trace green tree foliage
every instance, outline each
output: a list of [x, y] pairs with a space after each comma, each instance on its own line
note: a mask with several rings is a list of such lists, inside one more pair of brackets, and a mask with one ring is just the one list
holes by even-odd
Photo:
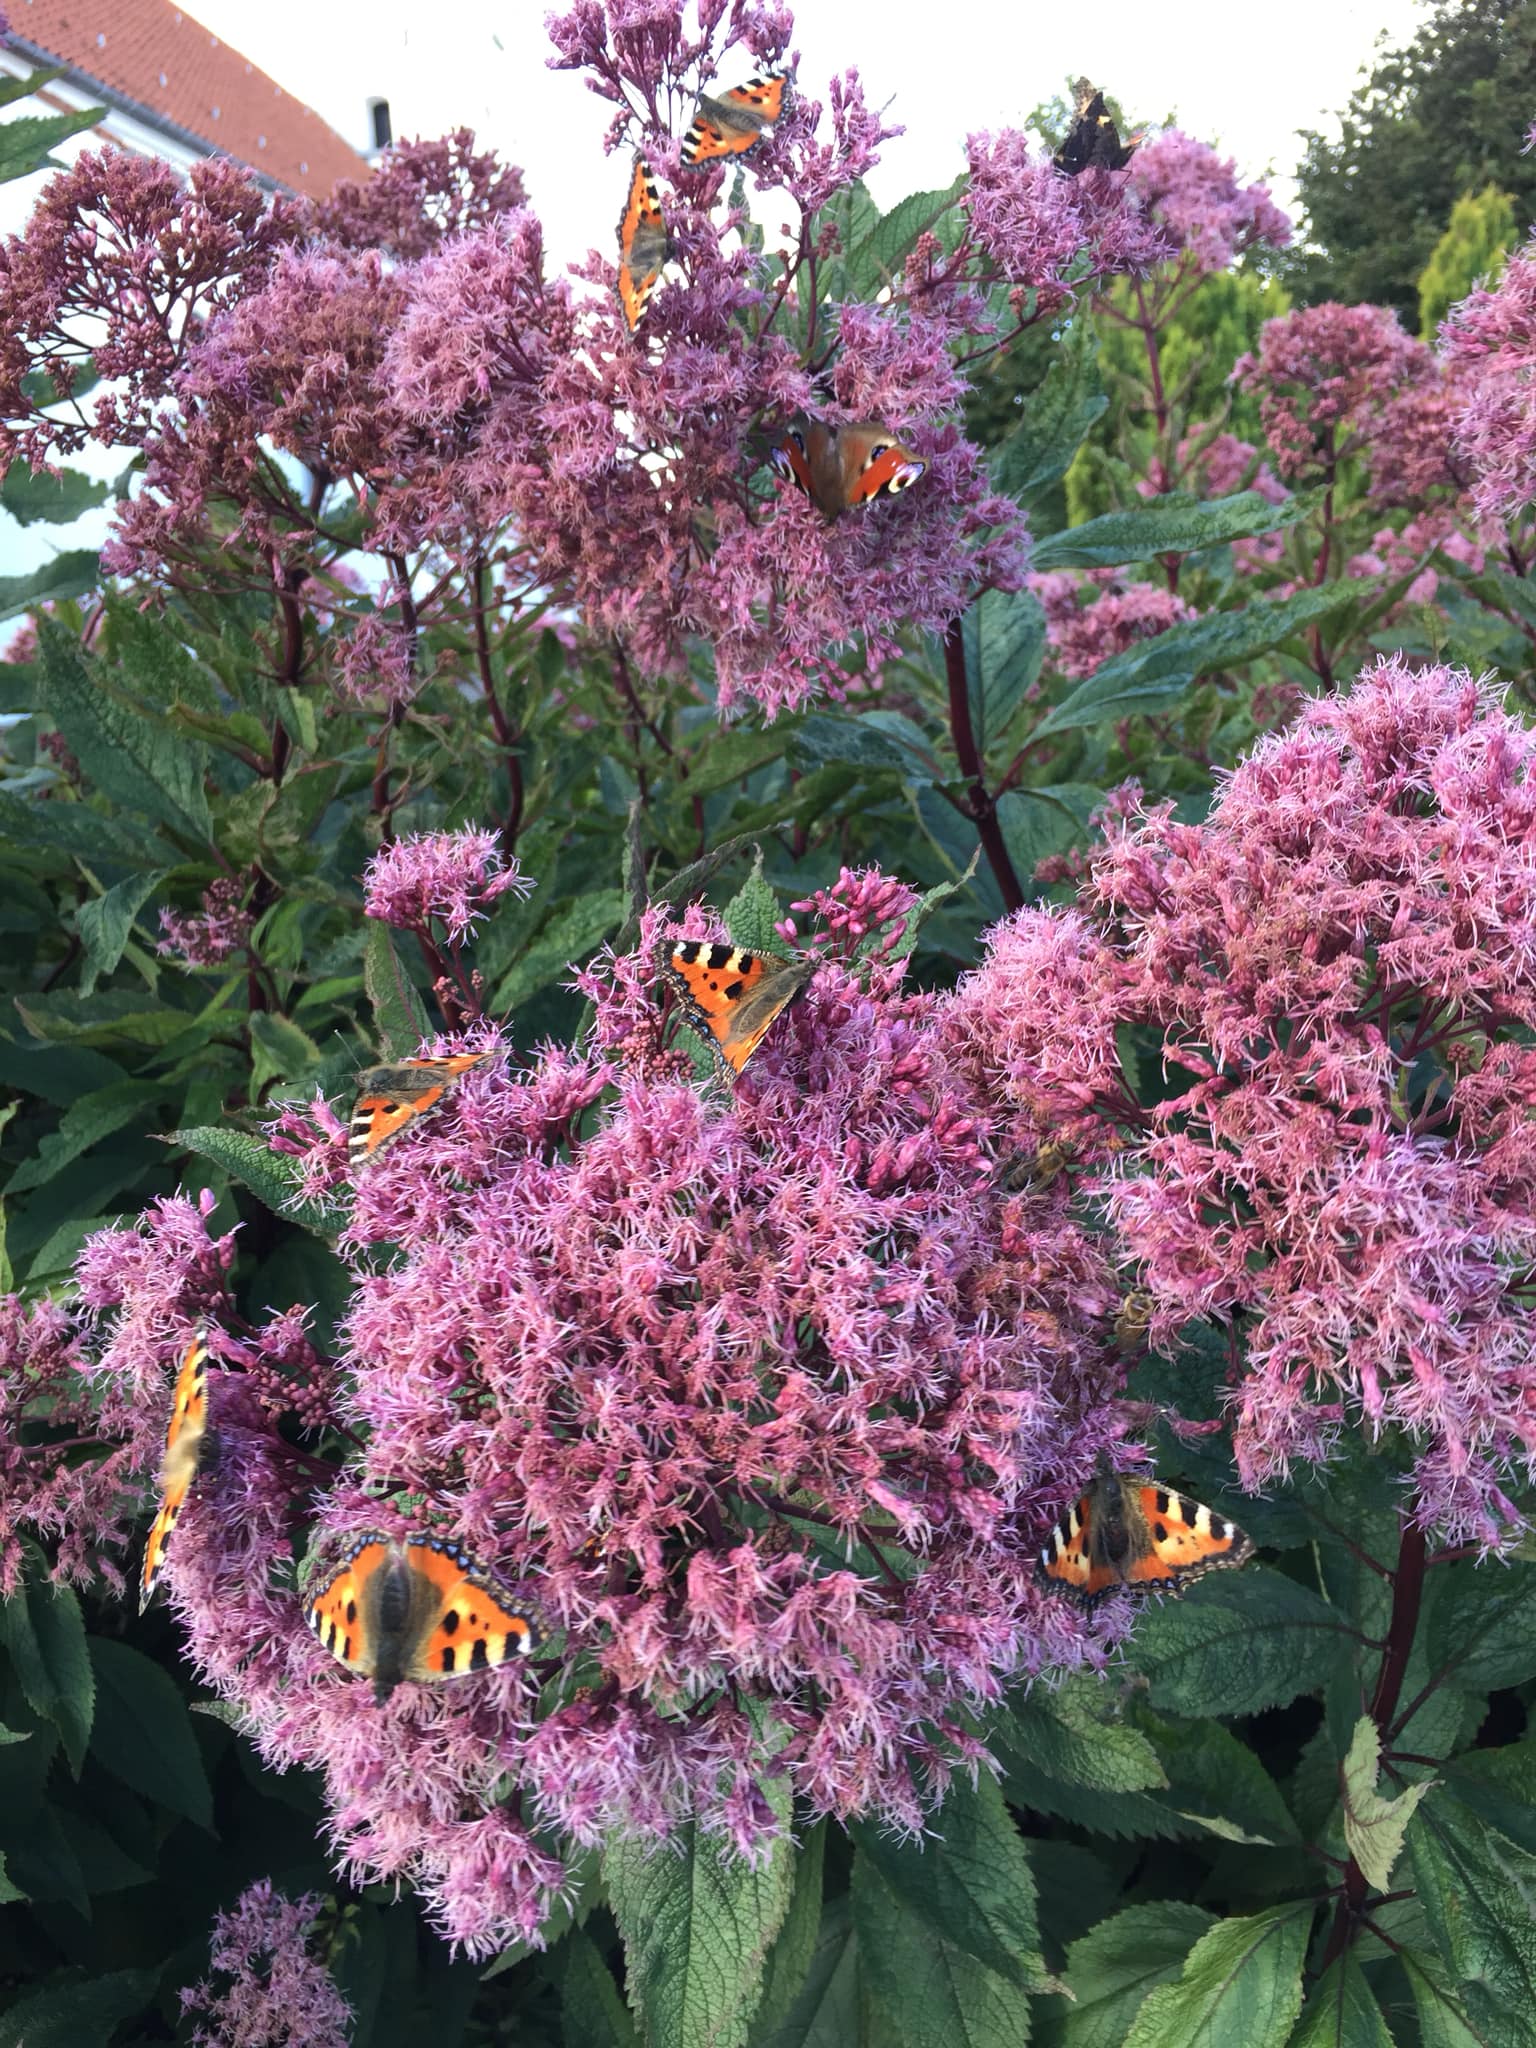
[[1457, 201], [1495, 181], [1509, 191], [1519, 220], [1536, 218], [1536, 157], [1519, 153], [1536, 107], [1536, 0], [1440, 0], [1408, 44], [1382, 52], [1368, 80], [1353, 94], [1336, 139], [1310, 130], [1297, 179], [1307, 233], [1286, 274], [1297, 297], [1310, 304], [1327, 299], [1392, 305], [1409, 325], [1418, 317], [1418, 283]]
[[1457, 199], [1449, 222], [1419, 280], [1420, 336], [1431, 343], [1448, 310], [1479, 284], [1496, 282], [1518, 238], [1514, 205], [1509, 195], [1491, 184], [1478, 193]]

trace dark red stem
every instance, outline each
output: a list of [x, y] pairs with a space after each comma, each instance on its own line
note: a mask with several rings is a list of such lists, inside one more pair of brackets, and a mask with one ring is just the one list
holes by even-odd
[[945, 630], [944, 643], [951, 735], [960, 767], [969, 784], [969, 810], [977, 828], [979, 839], [1008, 911], [1020, 910], [1027, 900], [1009, 854], [992, 795], [988, 790], [971, 720], [961, 621], [956, 617]]

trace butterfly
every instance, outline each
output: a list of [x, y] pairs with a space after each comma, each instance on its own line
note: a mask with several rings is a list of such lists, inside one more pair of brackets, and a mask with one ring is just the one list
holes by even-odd
[[888, 429], [874, 422], [832, 428], [814, 420], [803, 429], [791, 427], [771, 451], [769, 460], [777, 476], [799, 487], [819, 508], [829, 523], [850, 507], [865, 504], [878, 497], [896, 495], [921, 479], [929, 465], [902, 446]]
[[814, 960], [789, 961], [736, 949], [726, 944], [691, 940], [674, 942], [664, 950], [662, 965], [667, 979], [679, 991], [686, 1016], [710, 1044], [721, 1065], [738, 1076], [778, 1015], [801, 995], [817, 967]]
[[1176, 1492], [1130, 1474], [1117, 1474], [1104, 1462], [1085, 1494], [1056, 1523], [1038, 1561], [1037, 1572], [1044, 1581], [1064, 1587], [1088, 1606], [1122, 1584], [1138, 1592], [1177, 1592], [1210, 1569], [1241, 1566], [1253, 1553], [1253, 1542], [1236, 1524]]
[[434, 1109], [452, 1084], [491, 1055], [487, 1052], [435, 1057], [424, 1057], [371, 1067], [360, 1073], [349, 1124], [348, 1156], [354, 1170], [369, 1162], [417, 1119]]
[[719, 157], [743, 153], [754, 145], [763, 129], [781, 119], [788, 79], [782, 71], [770, 71], [750, 77], [745, 83], [716, 97], [700, 94], [691, 124], [684, 137], [680, 154], [682, 164], [691, 168]]
[[635, 154], [627, 202], [618, 225], [619, 262], [618, 271], [618, 294], [625, 319], [631, 334], [638, 328], [662, 269], [671, 254], [671, 247], [653, 174], [643, 154]]
[[336, 1570], [306, 1604], [306, 1621], [326, 1649], [349, 1669], [374, 1679], [374, 1700], [382, 1705], [400, 1681], [439, 1682], [493, 1667], [531, 1652], [542, 1639], [534, 1620], [453, 1542], [433, 1536], [396, 1541], [374, 1532], [359, 1537]]
[[1102, 91], [1085, 79], [1079, 79], [1075, 87], [1076, 100], [1073, 125], [1053, 158], [1054, 168], [1073, 177], [1088, 168], [1123, 169], [1134, 153], [1135, 141], [1122, 146], [1114, 119], [1107, 111]]
[[209, 1440], [207, 1380], [208, 1351], [205, 1332], [200, 1328], [187, 1346], [177, 1374], [160, 1473], [161, 1503], [147, 1538], [141, 1574], [140, 1612], [145, 1612], [161, 1576], [170, 1537], [200, 1467]]

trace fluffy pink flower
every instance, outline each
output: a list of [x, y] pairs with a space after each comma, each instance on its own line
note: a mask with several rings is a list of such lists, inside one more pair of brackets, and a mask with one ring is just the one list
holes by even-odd
[[1175, 252], [1174, 238], [1153, 222], [1123, 175], [1095, 169], [1075, 178], [1061, 174], [1020, 130], [970, 135], [967, 145], [970, 175], [965, 207], [980, 245], [1016, 293], [1029, 292], [1040, 311], [1059, 307], [1079, 289], [1091, 291], [1114, 274], [1143, 275]]
[[185, 914], [168, 907], [160, 911], [161, 938], [157, 944], [157, 952], [182, 959], [189, 967], [220, 965], [245, 948], [254, 919], [243, 907], [245, 884], [239, 877], [219, 877], [204, 891], [199, 911]]
[[[1350, 694], [1310, 703], [1293, 729], [1262, 741], [1226, 783], [1206, 824], [1178, 825], [1167, 806], [1110, 833], [1084, 920], [1021, 912], [995, 937], [991, 960], [955, 1000], [982, 1014], [973, 1031], [1001, 1097], [1041, 1117], [1041, 1043], [1055, 1050], [1060, 1082], [1126, 1142], [1110, 1191], [1109, 1216], [1155, 1304], [1152, 1341], [1165, 1345], [1196, 1318], [1230, 1320], [1237, 1349], [1230, 1396], [1240, 1474], [1252, 1488], [1326, 1454], [1344, 1426], [1399, 1433], [1416, 1448], [1415, 1513], [1454, 1542], [1504, 1543], [1519, 1520], [1505, 1487], [1536, 1467], [1536, 1130], [1530, 1116], [1536, 1073], [1529, 1037], [1536, 1017], [1536, 738], [1465, 672], [1389, 660], [1366, 674]], [[1158, 1035], [1167, 1067], [1192, 1078], [1147, 1114], [1117, 1094], [1112, 1034], [1125, 1023]]]
[[1046, 610], [1048, 637], [1057, 667], [1067, 677], [1080, 678], [1092, 674], [1106, 659], [1197, 615], [1187, 603], [1165, 588], [1144, 583], [1108, 588], [1085, 607], [1080, 607], [1078, 597], [1091, 594], [1099, 584], [1097, 577], [1081, 581], [1067, 572], [1054, 572], [1026, 579]]
[[1529, 246], [1512, 256], [1496, 287], [1477, 290], [1453, 309], [1441, 330], [1441, 346], [1446, 359], [1464, 373], [1465, 399], [1457, 423], [1459, 441], [1473, 468], [1472, 494], [1480, 516], [1491, 521], [1524, 513], [1536, 496], [1536, 250]]
[[340, 180], [328, 197], [313, 203], [313, 222], [324, 239], [358, 251], [381, 250], [402, 261], [418, 259], [455, 235], [477, 229], [526, 204], [522, 172], [492, 154], [475, 150], [473, 132], [462, 127], [439, 139], [403, 139], [384, 151], [365, 180]]
[[1303, 308], [1265, 323], [1257, 352], [1238, 359], [1232, 381], [1257, 393], [1265, 434], [1281, 475], [1290, 481], [1333, 475], [1342, 459], [1379, 438], [1390, 440], [1404, 430], [1402, 419], [1383, 418], [1384, 409], [1407, 389], [1434, 380], [1434, 360], [1428, 348], [1405, 333], [1392, 310], [1373, 306], [1344, 306], [1331, 302]]
[[365, 914], [401, 929], [422, 930], [439, 920], [455, 945], [463, 942], [496, 900], [509, 891], [525, 898], [535, 886], [521, 871], [515, 859], [504, 859], [495, 832], [466, 828], [456, 832], [414, 835], [381, 849], [369, 863], [364, 878]]
[[1234, 160], [1222, 158], [1208, 145], [1174, 128], [1139, 143], [1128, 167], [1128, 180], [1146, 213], [1202, 274], [1227, 268], [1237, 257], [1257, 248], [1283, 248], [1291, 242], [1291, 224], [1264, 184], [1238, 185]]
[[180, 1991], [183, 2014], [198, 2016], [189, 2039], [200, 2048], [347, 2048], [353, 2014], [325, 1966], [312, 1952], [316, 1921], [323, 1902], [316, 1894], [288, 1900], [266, 1878], [246, 1888], [232, 1910], [215, 1915], [210, 1944], [211, 1977]]
[[[637, 954], [583, 977], [599, 1013], [587, 1052], [549, 1051], [520, 1073], [489, 1063], [466, 1076], [434, 1122], [382, 1156], [358, 1183], [341, 1246], [355, 1277], [342, 1360], [316, 1359], [295, 1316], [252, 1331], [221, 1296], [228, 1253], [186, 1203], [94, 1240], [80, 1269], [87, 1302], [118, 1311], [93, 1373], [149, 1447], [163, 1427], [169, 1333], [201, 1314], [217, 1326], [209, 1394], [222, 1451], [179, 1520], [165, 1578], [201, 1677], [237, 1705], [268, 1763], [323, 1771], [337, 1857], [356, 1881], [411, 1879], [448, 1935], [477, 1955], [537, 1932], [569, 1878], [559, 1843], [668, 1834], [690, 1816], [752, 1856], [780, 1829], [763, 1785], [784, 1781], [804, 1809], [915, 1827], [954, 1769], [981, 1756], [964, 1721], [1021, 1675], [1101, 1660], [1125, 1614], [1086, 1616], [1035, 1585], [1033, 1551], [1063, 1493], [1126, 1428], [1112, 1398], [1124, 1369], [1107, 1334], [1118, 1296], [1096, 1234], [1071, 1217], [1068, 1191], [1006, 1193], [994, 1170], [1023, 1127], [1018, 1109], [984, 1106], [984, 1068], [940, 997], [904, 988], [900, 957], [913, 893], [877, 874], [850, 874], [808, 904], [817, 974], [730, 1096], [701, 1090], [655, 990], [656, 916]], [[455, 1687], [402, 1686], [383, 1710], [315, 1644], [292, 1586], [294, 1505], [313, 1523], [311, 1574], [360, 1528], [440, 1527], [536, 1604], [560, 1649]], [[346, 1463], [293, 1448], [277, 1419], [293, 1408], [311, 1433], [330, 1417], [342, 1367], [350, 1387]], [[382, 1240], [399, 1250], [383, 1271], [369, 1249]]]

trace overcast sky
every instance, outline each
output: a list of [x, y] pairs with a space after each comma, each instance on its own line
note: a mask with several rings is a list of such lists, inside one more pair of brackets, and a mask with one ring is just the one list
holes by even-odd
[[[966, 132], [1014, 123], [1082, 73], [1111, 89], [1137, 123], [1175, 115], [1182, 126], [1234, 154], [1245, 177], [1276, 171], [1282, 204], [1300, 151], [1297, 130], [1321, 126], [1345, 102], [1383, 29], [1395, 43], [1411, 33], [1422, 11], [1416, 0], [1292, 0], [1275, 12], [1222, 0], [1107, 0], [1064, 6], [888, 0], [808, 0], [796, 10], [801, 84], [825, 102], [828, 76], [851, 64], [859, 68], [869, 99], [905, 125], [871, 182], [880, 204], [947, 182], [961, 166]], [[609, 111], [574, 74], [549, 72], [544, 0], [448, 0], [436, 7], [408, 0], [193, 0], [189, 10], [360, 145], [367, 140], [364, 105], [371, 95], [389, 100], [396, 135], [434, 134], [464, 123], [523, 167], [553, 258], [572, 261], [594, 245], [609, 253], [624, 177], [599, 147]]]

